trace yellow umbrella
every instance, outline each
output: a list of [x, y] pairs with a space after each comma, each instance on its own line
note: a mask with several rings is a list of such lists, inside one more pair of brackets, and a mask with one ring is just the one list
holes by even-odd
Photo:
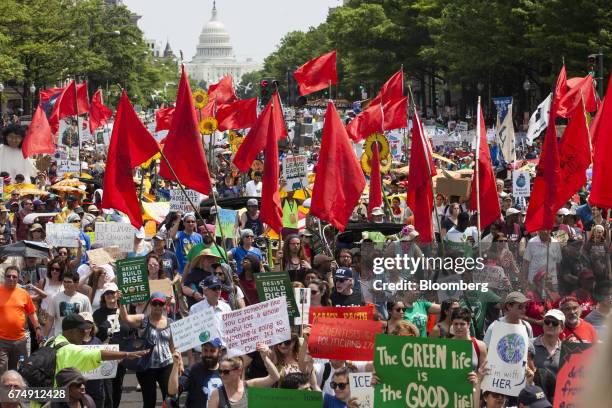
[[38, 189], [34, 187], [35, 188], [24, 188], [20, 189], [20, 195], [21, 197], [29, 195], [44, 196], [48, 195], [50, 193], [49, 192], [42, 190]]
[[[307, 187], [306, 191], [303, 189], [294, 190], [293, 193], [293, 198], [297, 200], [303, 201], [304, 200], [308, 197], [312, 197], [312, 189]], [[288, 194], [284, 186], [279, 190], [280, 198], [286, 198]]]
[[76, 178], [70, 178], [59, 181], [49, 188], [53, 189], [57, 187], [67, 186], [74, 187], [85, 186], [85, 183]]
[[9, 193], [13, 191], [15, 189], [31, 189], [31, 188], [35, 189], [37, 187], [33, 184], [27, 183], [19, 183], [17, 184], [13, 184], [5, 186], [4, 187], [4, 193]]
[[85, 194], [85, 191], [79, 188], [71, 186], [57, 186], [59, 187], [54, 187], [54, 190], [58, 192], [64, 193], [81, 194]]

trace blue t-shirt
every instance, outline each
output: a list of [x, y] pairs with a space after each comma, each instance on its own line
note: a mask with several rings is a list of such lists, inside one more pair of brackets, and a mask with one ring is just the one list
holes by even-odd
[[[252, 247], [249, 251], [245, 250], [242, 246], [238, 246], [233, 248], [229, 251], [232, 255], [236, 263], [237, 274], [240, 275], [242, 274], [242, 261], [245, 257], [249, 253], [257, 256], [261, 262], [262, 258], [262, 254], [258, 248]], [[258, 272], [260, 271], [255, 271]]]
[[324, 395], [323, 402], [323, 408], [346, 408], [347, 404], [343, 401], [334, 396], [325, 393]]
[[218, 370], [210, 370], [204, 367], [203, 363], [199, 362], [186, 369], [179, 379], [179, 393], [186, 392], [188, 393], [185, 404], [185, 408], [206, 407], [213, 390], [222, 386], [222, 382]]
[[193, 246], [203, 242], [202, 236], [199, 233], [195, 232], [189, 235], [183, 231], [179, 231], [176, 235], [177, 239], [174, 240], [176, 256], [179, 264], [179, 273], [182, 275], [184, 268], [187, 263], [187, 255]]

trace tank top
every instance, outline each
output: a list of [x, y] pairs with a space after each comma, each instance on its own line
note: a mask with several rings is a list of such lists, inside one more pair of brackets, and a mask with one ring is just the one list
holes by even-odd
[[472, 359], [472, 369], [473, 371], [477, 371], [479, 366], [480, 352], [477, 341], [475, 337], [470, 336], [473, 348]]
[[219, 403], [218, 408], [248, 408], [248, 387], [246, 383], [244, 385], [244, 391], [242, 397], [239, 401], [235, 402], [230, 401], [224, 386], [222, 386], [218, 389], [219, 391]]
[[247, 212], [246, 215], [245, 229], [251, 229], [256, 237], [262, 234], [263, 230], [263, 224], [259, 217], [255, 218], [257, 219], [252, 219]]

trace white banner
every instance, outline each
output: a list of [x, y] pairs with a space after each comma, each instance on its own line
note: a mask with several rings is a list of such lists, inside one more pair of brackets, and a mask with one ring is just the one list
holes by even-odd
[[306, 156], [286, 156], [283, 160], [282, 165], [283, 173], [283, 178], [286, 183], [285, 191], [292, 191], [300, 189], [303, 187], [307, 189], [308, 183], [307, 175], [308, 171], [307, 159]]
[[512, 172], [513, 183], [512, 185], [513, 189], [512, 191], [513, 197], [530, 197], [531, 192], [530, 189], [530, 176], [529, 172], [517, 171]]
[[78, 247], [79, 243], [80, 232], [79, 228], [72, 224], [66, 223], [46, 223], [46, 241], [50, 246], [59, 247], [65, 247], [74, 248]]
[[[111, 361], [102, 361], [99, 367], [91, 371], [85, 372], [82, 373], [85, 378], [89, 380], [106, 379], [110, 379], [115, 378], [118, 364], [120, 360], [113, 360]], [[102, 344], [100, 345], [81, 345], [81, 347], [88, 349], [94, 349], [114, 351], [119, 351], [119, 345], [115, 344]]]
[[227, 349], [228, 358], [247, 354], [256, 350], [257, 343], [264, 343], [271, 346], [290, 339], [291, 335], [286, 298], [283, 296], [230, 312], [223, 313], [221, 326], [223, 342]]
[[371, 383], [372, 379], [372, 373], [368, 372], [362, 373], [349, 373], [350, 392], [352, 397], [356, 398], [359, 403], [359, 408], [373, 408], [374, 402], [374, 387]]
[[133, 252], [134, 248], [134, 237], [136, 230], [130, 223], [102, 222], [96, 222], [95, 227], [95, 243], [101, 247], [106, 247], [117, 246], [122, 251], [129, 252]]
[[[193, 207], [190, 205], [189, 201], [180, 189], [170, 189], [170, 211], [179, 211], [184, 213], [193, 211]], [[191, 201], [198, 209], [200, 202], [200, 193], [194, 190], [186, 189], [185, 191], [191, 200]]]
[[80, 165], [79, 161], [75, 160], [62, 160], [57, 160], [57, 173], [58, 177], [62, 177], [66, 173], [79, 173], [80, 169]]
[[212, 339], [220, 338], [218, 322], [212, 307], [201, 312], [186, 317], [182, 319], [175, 321], [170, 325], [174, 346], [178, 351], [183, 352], [191, 348], [200, 346]]
[[294, 325], [309, 324], [309, 312], [311, 301], [311, 288], [294, 288], [294, 294], [299, 314], [301, 315], [294, 318]]

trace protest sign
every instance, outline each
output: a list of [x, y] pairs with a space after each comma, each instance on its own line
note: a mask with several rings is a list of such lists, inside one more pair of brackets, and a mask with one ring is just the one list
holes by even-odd
[[266, 388], [260, 388], [250, 387], [248, 391], [248, 408], [285, 408], [289, 407], [296, 408], [320, 408], [323, 406], [322, 393], [317, 391], [313, 391], [294, 389]]
[[371, 383], [372, 377], [372, 373], [366, 372], [364, 373], [349, 373], [349, 378], [351, 397], [357, 398], [359, 404], [359, 408], [373, 408], [374, 400], [374, 387]]
[[309, 320], [309, 312], [311, 300], [311, 292], [310, 288], [294, 288], [294, 295], [296, 302], [298, 308], [299, 316], [294, 318], [294, 325], [308, 324]]
[[149, 299], [149, 286], [147, 266], [146, 261], [146, 257], [136, 257], [116, 261], [116, 267], [117, 285], [122, 293], [121, 304], [127, 304], [146, 301]]
[[311, 356], [317, 358], [340, 359], [360, 361], [369, 361], [373, 360], [374, 354], [374, 342], [376, 334], [382, 333], [382, 322], [378, 321], [341, 319], [317, 317], [312, 323], [311, 333], [308, 339], [308, 349]]
[[237, 224], [237, 216], [238, 212], [234, 210], [225, 209], [221, 208], [217, 214], [215, 235], [218, 237], [232, 238], [236, 235], [235, 231]]
[[374, 365], [376, 374], [381, 381], [375, 386], [374, 405], [378, 407], [393, 408], [420, 407], [453, 408], [470, 408], [474, 406], [473, 387], [468, 378], [472, 363], [472, 343], [466, 340], [434, 339], [414, 337], [393, 336], [380, 334], [376, 336]]
[[79, 173], [80, 169], [80, 165], [79, 161], [75, 160], [71, 160], [65, 159], [67, 160], [57, 160], [57, 176], [61, 178], [64, 174], [69, 173]]
[[120, 259], [126, 259], [127, 253], [122, 251], [117, 247], [110, 247], [93, 249], [93, 250], [86, 251], [90, 265], [99, 266], [107, 264], [112, 263]]
[[461, 122], [458, 122], [455, 128], [456, 131], [461, 132], [467, 132], [468, 130], [468, 123], [463, 121], [459, 121]]
[[196, 191], [188, 189], [184, 189], [189, 199], [184, 194], [181, 189], [170, 189], [170, 211], [179, 211], [184, 213], [193, 211], [193, 207], [190, 205], [189, 198], [193, 204], [197, 206], [200, 202], [200, 193]]
[[308, 186], [308, 180], [307, 176], [308, 170], [307, 160], [306, 156], [297, 155], [295, 156], [286, 156], [283, 160], [282, 166], [283, 172], [283, 178], [286, 182], [285, 189], [287, 191], [294, 191], [302, 188]]
[[117, 246], [121, 250], [127, 252], [133, 252], [134, 248], [134, 241], [135, 229], [130, 223], [102, 222], [96, 222], [95, 227], [95, 240], [97, 244], [103, 247]]
[[287, 298], [287, 304], [289, 308], [289, 316], [292, 318], [298, 317], [299, 314], [295, 300], [293, 288], [289, 276], [287, 272], [280, 272], [276, 273], [267, 273], [255, 274], [256, 285], [258, 296], [260, 300], [268, 300], [281, 297], [283, 296]]
[[580, 393], [583, 387], [590, 356], [592, 351], [591, 344], [583, 343], [572, 343], [566, 341], [562, 343], [560, 359], [560, 368], [557, 375], [557, 379], [555, 389], [554, 408], [575, 407], [577, 403]]
[[264, 343], [271, 346], [290, 339], [291, 335], [286, 297], [281, 297], [229, 312], [223, 313], [221, 317], [221, 330], [223, 342], [227, 348], [229, 357], [239, 356], [255, 351], [257, 343]]
[[155, 221], [151, 220], [150, 220], [146, 222], [144, 226], [145, 236], [146, 239], [151, 239], [156, 235], [157, 231], [157, 225]]
[[221, 337], [219, 332], [218, 321], [212, 308], [208, 308], [200, 312], [175, 321], [170, 325], [174, 347], [181, 352], [183, 352], [207, 342], [209, 340]]
[[46, 223], [46, 240], [49, 245], [56, 247], [62, 247], [75, 248], [79, 246], [80, 229], [75, 225], [68, 223]]
[[[116, 373], [119, 360], [110, 360], [108, 361], [102, 361], [99, 367], [93, 370], [82, 373], [84, 377], [88, 380], [111, 379], [116, 377]], [[100, 344], [98, 345], [79, 345], [86, 349], [95, 349], [113, 351], [119, 351], [119, 344]]]
[[338, 318], [353, 320], [373, 320], [374, 312], [373, 304], [368, 306], [335, 307], [329, 307], [323, 306], [310, 308], [309, 319], [310, 322], [314, 322], [317, 317]]
[[167, 278], [162, 279], [157, 279], [149, 280], [149, 291], [151, 294], [155, 292], [160, 292], [169, 297], [175, 296], [174, 295], [172, 281]]
[[490, 391], [502, 394], [516, 397], [525, 386], [525, 369], [527, 361], [528, 342], [529, 341], [526, 329], [523, 324], [510, 324], [498, 321], [493, 323], [491, 340], [488, 347], [487, 364], [490, 372], [484, 377], [481, 387], [483, 391]]
[[531, 192], [530, 189], [530, 176], [529, 172], [525, 171], [512, 171], [512, 193], [513, 197], [530, 197]]

